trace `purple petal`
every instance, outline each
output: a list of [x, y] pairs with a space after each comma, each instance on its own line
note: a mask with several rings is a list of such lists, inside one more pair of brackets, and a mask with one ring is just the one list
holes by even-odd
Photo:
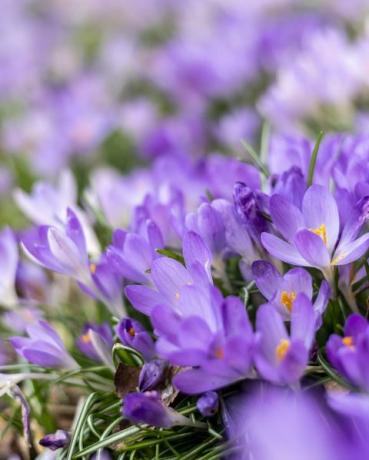
[[263, 233], [261, 236], [261, 240], [263, 245], [268, 252], [279, 260], [295, 265], [312, 266], [308, 261], [304, 259], [294, 246], [271, 234], [267, 233]]
[[324, 268], [330, 266], [330, 257], [327, 248], [324, 243], [321, 237], [315, 234], [310, 231], [305, 229], [298, 232], [294, 240], [296, 246], [302, 257], [312, 266]]
[[258, 260], [260, 261], [255, 261], [252, 265], [252, 271], [256, 284], [258, 288], [261, 292], [268, 300], [272, 299], [279, 287], [282, 281], [282, 277], [276, 268], [269, 262], [262, 260]]
[[196, 233], [192, 231], [184, 233], [183, 242], [183, 254], [187, 268], [197, 262], [198, 262], [208, 270], [210, 270], [210, 266], [212, 257], [210, 251], [200, 236]]
[[178, 389], [184, 393], [189, 394], [197, 394], [212, 390], [218, 389], [223, 387], [229, 384], [232, 380], [228, 376], [220, 375], [212, 375], [207, 372], [200, 369], [193, 369], [181, 372], [174, 377], [173, 382]]
[[318, 185], [312, 185], [307, 191], [304, 196], [302, 205], [302, 209], [305, 221], [305, 226], [311, 229], [319, 228], [323, 223], [326, 227], [327, 237], [327, 245], [330, 252], [334, 247], [338, 238], [339, 228], [339, 216], [336, 201], [326, 188]]
[[257, 312], [256, 321], [256, 330], [261, 334], [259, 345], [260, 349], [270, 362], [274, 362], [276, 358], [276, 349], [282, 339], [287, 339], [288, 337], [287, 332], [282, 319], [280, 315], [271, 304], [265, 304], [260, 306]]
[[84, 255], [87, 261], [87, 253], [85, 237], [83, 232], [82, 227], [77, 217], [73, 211], [68, 207], [67, 211], [66, 234], [75, 244], [78, 249], [79, 249], [80, 253]]
[[354, 241], [342, 247], [340, 246], [334, 255], [332, 262], [333, 265], [345, 265], [357, 260], [366, 252], [369, 247], [369, 232]]
[[157, 288], [169, 302], [174, 304], [178, 301], [180, 288], [186, 285], [191, 285], [193, 281], [189, 273], [183, 265], [175, 260], [166, 257], [162, 257], [153, 261], [151, 275]]
[[137, 285], [130, 285], [125, 288], [125, 293], [127, 297], [134, 307], [134, 308], [143, 313], [147, 315], [150, 315], [152, 309], [157, 305], [163, 302], [163, 296], [158, 292], [153, 289], [149, 288], [145, 286]]
[[347, 320], [346, 321], [344, 330], [345, 336], [349, 336], [356, 337], [360, 334], [364, 333], [368, 328], [369, 324], [365, 318], [358, 314], [351, 314]]
[[285, 274], [283, 278], [283, 283], [281, 289], [288, 291], [293, 291], [296, 293], [304, 293], [311, 300], [313, 292], [312, 289], [312, 278], [310, 274], [305, 270], [301, 268], [294, 268]]
[[274, 223], [276, 227], [279, 231], [287, 240], [292, 241], [295, 235], [298, 230], [304, 227], [304, 220], [301, 211], [288, 200], [280, 195], [273, 195], [270, 200], [270, 212]]
[[225, 300], [222, 305], [222, 309], [223, 323], [224, 331], [226, 336], [231, 336], [241, 334], [247, 336], [252, 334], [252, 330], [250, 322], [243, 304], [239, 298], [234, 296], [228, 296]]
[[279, 367], [278, 372], [280, 378], [283, 383], [291, 384], [297, 382], [302, 376], [307, 364], [308, 358], [308, 352], [301, 341], [292, 340], [288, 350]]
[[297, 295], [294, 303], [291, 314], [291, 338], [301, 340], [305, 345], [308, 350], [311, 346], [314, 338], [315, 328], [315, 316], [312, 304], [308, 297], [305, 294], [301, 293]]

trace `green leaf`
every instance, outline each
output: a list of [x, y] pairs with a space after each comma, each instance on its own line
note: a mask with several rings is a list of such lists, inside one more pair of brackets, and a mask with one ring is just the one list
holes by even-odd
[[324, 132], [320, 131], [317, 138], [312, 154], [310, 161], [309, 167], [308, 180], [307, 185], [310, 186], [312, 185], [313, 181], [316, 164], [318, 154], [321, 142], [324, 136]]

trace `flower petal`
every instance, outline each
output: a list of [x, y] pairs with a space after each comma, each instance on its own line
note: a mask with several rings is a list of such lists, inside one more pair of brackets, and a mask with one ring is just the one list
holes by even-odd
[[304, 220], [301, 211], [288, 200], [280, 195], [273, 195], [270, 200], [270, 212], [274, 223], [277, 228], [282, 235], [288, 240], [292, 240], [298, 230], [304, 227]]
[[327, 240], [327, 245], [330, 252], [334, 247], [338, 238], [339, 228], [339, 215], [337, 205], [335, 199], [326, 187], [314, 184], [306, 192], [303, 199], [302, 210], [305, 221], [305, 226], [311, 229], [315, 229], [324, 224], [326, 228]]
[[282, 277], [278, 271], [270, 262], [262, 260], [257, 260], [252, 265], [252, 271], [256, 285], [260, 291], [268, 301], [272, 299], [279, 287], [282, 281]]
[[336, 252], [332, 261], [332, 265], [345, 265], [357, 260], [364, 254], [369, 247], [369, 232], [354, 241], [344, 246], [339, 248]]
[[298, 232], [294, 240], [296, 246], [302, 257], [312, 266], [322, 268], [330, 266], [330, 259], [328, 251], [321, 237], [315, 234], [308, 230], [305, 229]]
[[287, 263], [296, 265], [311, 266], [311, 265], [308, 261], [304, 259], [294, 246], [273, 235], [269, 233], [262, 233], [261, 237], [261, 241], [266, 250], [272, 255], [278, 259]]

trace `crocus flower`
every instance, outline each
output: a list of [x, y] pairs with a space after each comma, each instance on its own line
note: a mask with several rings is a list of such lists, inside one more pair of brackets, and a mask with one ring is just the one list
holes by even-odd
[[183, 370], [174, 377], [173, 382], [184, 393], [195, 394], [223, 387], [233, 382], [246, 378], [250, 374], [252, 358], [254, 350], [254, 338], [251, 326], [244, 307], [240, 299], [233, 297], [222, 298], [218, 290], [212, 286], [206, 289], [196, 286], [185, 286], [180, 292], [180, 297], [175, 305], [158, 305], [152, 310], [151, 319], [158, 339], [157, 344], [157, 351], [159, 355], [167, 359], [172, 364], [192, 368]]
[[[289, 319], [298, 293], [304, 293], [311, 302], [313, 296], [312, 283], [312, 277], [307, 271], [301, 268], [290, 269], [283, 277], [274, 266], [269, 262], [260, 260], [253, 263], [252, 270], [257, 287], [267, 300], [276, 307], [284, 319]], [[330, 293], [330, 289], [327, 282], [323, 281], [316, 299], [313, 305], [317, 329], [321, 324], [321, 317], [327, 305]]]
[[270, 254], [283, 261], [292, 264], [320, 268], [327, 280], [332, 281], [332, 266], [343, 265], [353, 262], [362, 256], [369, 246], [369, 232], [356, 239], [359, 228], [355, 222], [351, 222], [343, 228], [341, 237], [339, 239], [340, 221], [336, 201], [326, 188], [318, 185], [313, 185], [305, 192], [301, 210], [280, 195], [273, 195], [270, 201], [270, 211], [274, 224], [285, 240], [270, 233], [263, 233], [261, 239], [264, 246]]
[[123, 344], [135, 349], [140, 352], [146, 361], [151, 360], [155, 355], [155, 347], [154, 342], [150, 335], [142, 325], [137, 321], [133, 319], [129, 318], [125, 318], [121, 320], [116, 329], [116, 333]]
[[236, 212], [239, 217], [255, 240], [259, 241], [261, 233], [269, 230], [267, 221], [264, 215], [266, 204], [266, 196], [261, 193], [261, 192], [253, 190], [244, 183], [238, 182], [234, 185], [233, 198]]
[[22, 239], [23, 246], [29, 256], [38, 263], [44, 267], [62, 274], [70, 276], [82, 283], [87, 285], [91, 285], [91, 267], [89, 262], [84, 234], [80, 223], [76, 215], [72, 210], [68, 208], [67, 213], [67, 219], [63, 228], [43, 225], [32, 231], [26, 232]]
[[112, 264], [115, 270], [122, 276], [129, 280], [139, 283], [148, 283], [150, 278], [149, 274], [153, 261], [158, 255], [155, 250], [162, 247], [162, 243], [155, 244], [158, 238], [155, 238], [154, 233], [157, 228], [153, 223], [149, 228], [153, 230], [149, 234], [150, 239], [146, 239], [142, 236], [136, 233], [126, 232], [122, 230], [115, 230], [113, 234], [113, 243], [108, 248], [106, 254], [107, 261]]
[[44, 317], [42, 311], [35, 307], [29, 306], [25, 306], [17, 309], [13, 311], [5, 312], [3, 315], [3, 323], [10, 329], [19, 333], [26, 331], [27, 326], [40, 320]]
[[265, 303], [257, 310], [256, 329], [259, 337], [255, 360], [256, 366], [260, 374], [267, 380], [277, 384], [293, 384], [297, 382], [303, 374], [308, 361], [309, 353], [314, 339], [315, 321], [313, 306], [308, 298], [303, 292], [296, 296], [291, 314], [291, 330], [289, 335], [281, 317], [274, 307]]
[[[75, 182], [72, 174], [69, 170], [65, 170], [60, 173], [58, 186], [54, 186], [45, 182], [37, 182], [33, 187], [32, 191], [29, 195], [20, 189], [17, 189], [14, 193], [14, 197], [17, 204], [27, 217], [36, 225], [47, 225], [59, 227], [65, 220], [65, 215], [68, 208], [72, 209], [80, 222], [86, 239], [86, 243], [89, 253], [96, 255], [99, 253], [99, 244], [85, 213], [76, 205], [77, 201], [77, 191]], [[42, 208], [42, 213], [39, 212]]]
[[27, 326], [26, 330], [29, 337], [13, 337], [9, 340], [18, 354], [28, 361], [41, 367], [54, 368], [66, 368], [72, 369], [78, 367], [77, 363], [74, 360], [68, 353], [60, 337], [48, 323], [44, 321], [38, 321], [38, 323]]
[[139, 391], [143, 392], [156, 389], [158, 385], [163, 383], [165, 379], [166, 373], [168, 367], [166, 361], [159, 359], [155, 359], [144, 364], [141, 370], [139, 377]]
[[19, 260], [17, 244], [14, 234], [9, 228], [5, 228], [0, 233], [0, 256], [2, 261], [0, 269], [0, 303], [4, 306], [9, 308], [15, 306], [18, 302], [17, 296], [15, 290], [16, 273]]
[[219, 405], [219, 400], [218, 395], [215, 391], [211, 391], [204, 393], [197, 401], [196, 406], [199, 411], [203, 416], [208, 417], [213, 415], [217, 412]]
[[58, 449], [66, 447], [69, 444], [70, 440], [70, 436], [68, 432], [60, 429], [55, 432], [56, 433], [48, 434], [41, 439], [40, 438], [39, 444], [44, 447], [46, 447], [54, 451]]
[[162, 257], [155, 259], [152, 263], [150, 277], [155, 289], [147, 286], [139, 285], [128, 285], [125, 291], [128, 298], [135, 308], [145, 314], [150, 315], [153, 308], [159, 304], [165, 304], [176, 305], [180, 299], [181, 295], [181, 289], [186, 286], [191, 286], [197, 283], [207, 286], [209, 283], [209, 273], [211, 256], [207, 247], [198, 235], [193, 232], [188, 232], [183, 240], [183, 253], [186, 260], [186, 267], [176, 260], [166, 257]]
[[83, 353], [91, 359], [97, 361], [101, 361], [101, 352], [95, 348], [96, 342], [91, 332], [91, 331], [95, 332], [106, 346], [109, 351], [110, 351], [113, 345], [113, 340], [112, 331], [108, 323], [98, 324], [94, 324], [88, 323], [84, 325], [83, 330], [81, 336], [77, 339], [76, 343], [81, 352]]
[[369, 324], [363, 317], [357, 314], [353, 314], [348, 317], [345, 324], [343, 337], [336, 334], [332, 334], [327, 342], [326, 349], [329, 360], [336, 369], [340, 373], [350, 382], [354, 385], [367, 391], [369, 390], [369, 382], [368, 375], [369, 369], [368, 351], [369, 343]]
[[167, 428], [178, 425], [192, 425], [191, 421], [173, 409], [164, 405], [158, 392], [154, 391], [149, 391], [142, 393], [130, 393], [125, 396], [123, 404], [123, 415], [134, 423], [144, 423], [158, 427]]

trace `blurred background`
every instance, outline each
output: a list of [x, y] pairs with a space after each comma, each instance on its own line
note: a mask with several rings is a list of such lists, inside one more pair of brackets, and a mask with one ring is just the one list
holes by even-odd
[[77, 174], [79, 185], [85, 185], [89, 171], [95, 170], [91, 180], [108, 177], [107, 166], [124, 172], [162, 155], [198, 157], [216, 151], [234, 155], [241, 149], [240, 138], [257, 144], [262, 123], [267, 122], [275, 132], [291, 135], [302, 133], [314, 136], [318, 129], [363, 132], [368, 131], [369, 37], [367, 17], [369, 5], [367, 0], [296, 1], [292, 0], [189, 0], [182, 2], [175, 0], [3, 0], [0, 21], [0, 144], [1, 148], [0, 191], [4, 205], [1, 214], [7, 214], [5, 198], [15, 183], [27, 190], [36, 177], [54, 178], [64, 167], [71, 167]]

